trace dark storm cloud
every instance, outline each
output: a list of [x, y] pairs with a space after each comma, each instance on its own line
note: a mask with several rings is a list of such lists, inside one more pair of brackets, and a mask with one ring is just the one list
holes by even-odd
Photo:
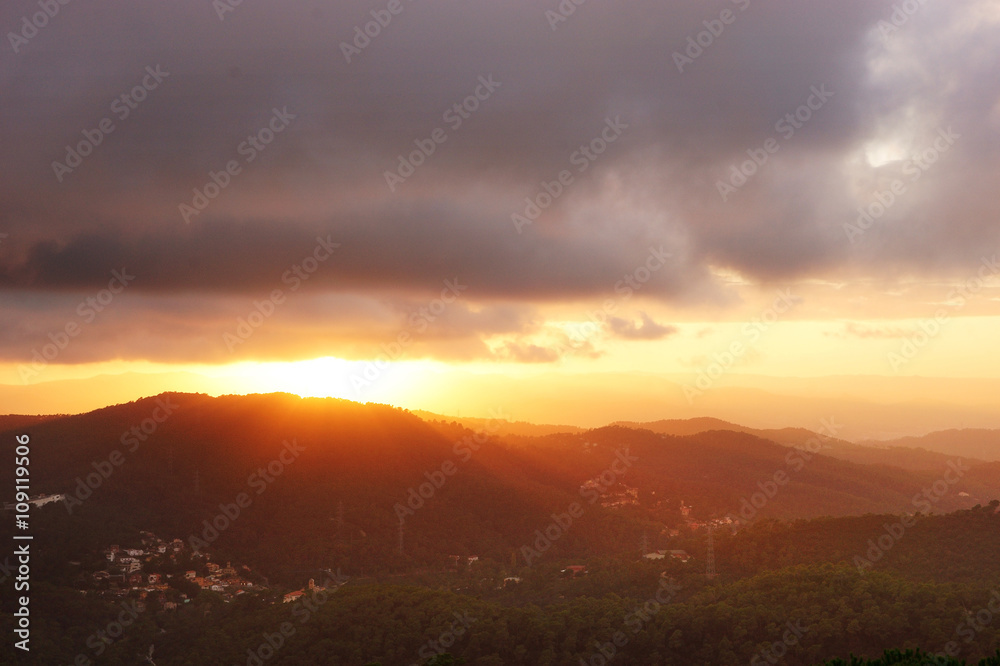
[[31, 372], [43, 375], [48, 361], [63, 363], [89, 363], [116, 358], [167, 363], [182, 362], [210, 363], [245, 360], [284, 361], [333, 355], [348, 359], [370, 359], [406, 333], [405, 359], [431, 358], [454, 361], [495, 360], [496, 356], [481, 340], [496, 335], [522, 335], [535, 333], [539, 328], [532, 308], [508, 305], [474, 308], [458, 299], [439, 312], [429, 301], [401, 301], [397, 298], [368, 298], [284, 289], [281, 301], [270, 304], [266, 298], [147, 296], [125, 291], [102, 304], [99, 291], [52, 295], [38, 293], [7, 298], [0, 312], [0, 362], [36, 361], [47, 345], [57, 355], [33, 366], [24, 364]]
[[[430, 298], [445, 279], [460, 279], [480, 301], [544, 301], [603, 297], [655, 247], [666, 244], [676, 263], [655, 275], [640, 295], [667, 301], [721, 300], [711, 268], [730, 268], [757, 282], [821, 276], [960, 272], [998, 242], [995, 178], [1000, 130], [1000, 85], [991, 71], [999, 46], [996, 11], [986, 2], [927, 3], [885, 40], [875, 28], [894, 13], [891, 0], [796, 0], [695, 3], [642, 0], [586, 3], [553, 31], [546, 15], [558, 2], [410, 1], [348, 64], [342, 47], [387, 3], [324, 2], [243, 3], [220, 19], [211, 2], [142, 3], [106, 0], [68, 5], [15, 52], [8, 39], [0, 63], [0, 233], [0, 287], [8, 294], [99, 289], [111, 269], [134, 269], [136, 294], [257, 296], [310, 253], [320, 236], [342, 245], [309, 280], [310, 288], [333, 293]], [[843, 228], [942, 126], [953, 126], [962, 137], [859, 244], [852, 244]], [[781, 147], [723, 202], [717, 186], [771, 139]], [[728, 8], [735, 19], [679, 73], [674, 57]], [[538, 219], [517, 234], [510, 215], [526, 213], [565, 171], [572, 177]], [[430, 140], [434, 153], [391, 192], [384, 173]], [[789, 136], [777, 128], [823, 85], [834, 94]], [[902, 146], [895, 162], [876, 168], [864, 163], [865, 147], [882, 138]], [[0, 31], [16, 31], [37, 4], [18, 0], [0, 8]], [[70, 172], [53, 168], [86, 133], [101, 140]], [[179, 205], [192, 205], [213, 179], [225, 184], [200, 213], [185, 220]], [[250, 139], [273, 125], [276, 113], [287, 119], [271, 143], [257, 147]], [[628, 125], [613, 142], [600, 144], [608, 122]], [[593, 142], [607, 148], [591, 159], [579, 151]], [[537, 361], [542, 353], [525, 347], [510, 354]]]
[[[312, 288], [338, 291], [395, 289], [402, 293], [440, 289], [445, 279], [457, 279], [474, 290], [476, 299], [514, 297], [528, 300], [611, 295], [614, 285], [646, 257], [629, 246], [609, 247], [599, 239], [584, 235], [566, 238], [540, 237], [530, 244], [516, 235], [503, 212], [496, 212], [489, 227], [472, 223], [486, 211], [459, 211], [452, 205], [400, 211], [397, 207], [326, 225], [308, 225], [299, 221], [250, 223], [221, 220], [177, 230], [151, 228], [138, 233], [108, 231], [77, 236], [64, 245], [45, 240], [31, 247], [25, 261], [8, 267], [2, 279], [8, 286], [47, 289], [101, 286], [111, 269], [127, 267], [138, 274], [135, 291], [253, 293], [302, 281]], [[676, 265], [655, 274], [643, 293], [664, 296], [679, 292], [690, 278]], [[309, 273], [307, 261], [320, 243], [339, 244], [332, 257]]]

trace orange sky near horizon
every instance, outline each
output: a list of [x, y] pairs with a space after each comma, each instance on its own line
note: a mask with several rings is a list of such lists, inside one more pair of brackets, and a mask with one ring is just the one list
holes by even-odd
[[925, 4], [892, 31], [893, 0], [755, 3], [695, 60], [670, 56], [707, 25], [702, 4], [637, 0], [628, 12], [596, 3], [555, 32], [533, 2], [478, 3], [461, 9], [434, 1], [405, 16], [351, 64], [327, 28], [358, 22], [352, 3], [328, 3], [315, 17], [267, 3], [243, 9], [220, 29], [198, 2], [132, 5], [41, 31], [0, 76], [0, 364], [0, 412], [72, 412], [169, 390], [229, 393], [284, 391], [472, 415], [505, 405], [515, 419], [597, 425], [613, 420], [711, 415], [759, 426], [814, 426], [825, 414], [841, 417], [855, 438], [961, 426], [1000, 427], [993, 385], [1000, 380], [1000, 233], [996, 175], [1000, 170], [1000, 82], [993, 71], [1000, 49], [1000, 11], [993, 0]]

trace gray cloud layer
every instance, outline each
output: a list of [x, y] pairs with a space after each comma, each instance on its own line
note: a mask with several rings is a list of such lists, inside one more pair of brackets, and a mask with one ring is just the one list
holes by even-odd
[[[1000, 45], [997, 11], [987, 2], [927, 3], [884, 40], [877, 27], [894, 12], [891, 0], [680, 3], [648, 0], [584, 4], [553, 32], [544, 12], [558, 3], [403, 1], [403, 10], [348, 64], [340, 44], [387, 5], [334, 2], [244, 3], [220, 20], [210, 2], [145, 3], [105, 0], [67, 5], [15, 53], [8, 41], [0, 61], [0, 232], [0, 295], [100, 289], [112, 268], [133, 269], [137, 294], [257, 296], [312, 251], [319, 235], [342, 245], [311, 279], [310, 288], [334, 293], [415, 298], [435, 294], [444, 279], [459, 277], [479, 300], [535, 302], [603, 297], [645, 261], [649, 248], [664, 245], [674, 254], [670, 267], [656, 272], [642, 295], [668, 301], [719, 300], [711, 267], [731, 268], [754, 280], [963, 273], [998, 242], [996, 179], [1000, 127], [1000, 88], [993, 70]], [[898, 178], [907, 189], [858, 243], [851, 243], [843, 228]], [[178, 208], [233, 159], [241, 171], [203, 211], [186, 224]], [[772, 137], [781, 148], [724, 202], [716, 184]], [[392, 193], [383, 175], [440, 127], [447, 139]], [[59, 183], [52, 165], [108, 117], [115, 129]], [[536, 221], [517, 232], [511, 219], [567, 169], [573, 180]], [[727, 8], [735, 19], [680, 73], [672, 57]], [[915, 180], [909, 158], [933, 143], [937, 129], [951, 126], [961, 137]], [[775, 124], [807, 102], [815, 85], [835, 93], [789, 138]], [[628, 127], [592, 162], [577, 153], [617, 118]], [[477, 91], [482, 75], [500, 83], [467, 119], [445, 111]], [[262, 151], [243, 142], [272, 122], [275, 108], [295, 116]], [[17, 31], [38, 4], [17, 0], [0, 9], [0, 29]], [[168, 73], [130, 107], [119, 98], [149, 79], [147, 65]], [[865, 162], [865, 149], [878, 142], [896, 147], [895, 159], [875, 166]], [[512, 356], [543, 360], [538, 350], [515, 348]], [[639, 338], [644, 328], [617, 332]]]

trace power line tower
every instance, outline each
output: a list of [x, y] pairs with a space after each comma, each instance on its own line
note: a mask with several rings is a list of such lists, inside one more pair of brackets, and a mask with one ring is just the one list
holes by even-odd
[[716, 576], [714, 545], [713, 526], [709, 525], [708, 528], [708, 543], [706, 561], [706, 577], [713, 580]]

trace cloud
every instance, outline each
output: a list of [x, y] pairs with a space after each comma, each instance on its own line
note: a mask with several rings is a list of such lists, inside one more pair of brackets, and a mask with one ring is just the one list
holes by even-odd
[[505, 360], [511, 360], [520, 363], [552, 363], [557, 361], [561, 358], [559, 354], [555, 349], [543, 347], [532, 344], [523, 344], [510, 342], [505, 344], [499, 356]]
[[[1000, 85], [991, 68], [1000, 52], [1000, 25], [992, 2], [926, 3], [886, 40], [877, 29], [895, 10], [892, 0], [783, 0], [749, 4], [682, 74], [672, 58], [724, 7], [663, 0], [586, 4], [553, 32], [542, 7], [531, 1], [453, 3], [433, 0], [410, 4], [348, 64], [342, 46], [371, 15], [352, 3], [243, 4], [220, 21], [211, 4], [190, 0], [156, 4], [108, 0], [100, 8], [69, 6], [0, 67], [0, 139], [5, 151], [0, 177], [0, 291], [9, 320], [20, 309], [6, 304], [45, 293], [42, 304], [99, 290], [113, 269], [134, 269], [137, 312], [160, 314], [190, 340], [163, 341], [172, 356], [227, 358], [195, 344], [209, 303], [230, 314], [282, 284], [282, 275], [309, 255], [320, 236], [341, 244], [339, 252], [309, 277], [309, 292], [373, 303], [430, 301], [449, 278], [468, 284], [467, 301], [490, 311], [608, 298], [653, 247], [665, 246], [673, 257], [637, 294], [660, 305], [729, 307], [736, 301], [718, 269], [737, 273], [750, 284], [821, 280], [940, 278], [964, 274], [1000, 243], [995, 178], [1000, 162]], [[490, 355], [484, 338], [528, 329], [521, 323], [465, 328], [447, 319], [455, 353], [467, 358]], [[898, 179], [905, 191], [855, 244], [844, 230]], [[724, 202], [717, 188], [773, 138], [780, 147]], [[60, 182], [53, 168], [108, 118], [114, 126]], [[818, 85], [835, 93], [788, 137], [776, 125], [802, 107]], [[948, 126], [961, 137], [927, 169], [907, 170]], [[385, 176], [420, 150], [420, 166], [391, 192]], [[667, 332], [644, 323], [618, 322], [618, 337], [666, 336]], [[35, 5], [9, 2], [0, 11], [0, 25], [16, 26]], [[544, 201], [536, 220], [518, 233], [510, 217]], [[80, 345], [81, 358], [114, 357], [109, 346], [93, 341]], [[154, 89], [137, 93], [149, 66], [168, 73]], [[291, 336], [312, 353], [326, 338], [293, 316], [314, 337]], [[612, 144], [601, 138], [608, 119], [629, 125]], [[481, 76], [499, 83], [486, 99], [475, 99]], [[186, 223], [179, 205], [193, 205], [200, 195], [206, 205]], [[293, 117], [279, 133], [268, 129], [276, 110]], [[121, 313], [121, 330], [136, 331], [141, 315]], [[511, 358], [544, 358], [529, 346], [511, 350]], [[291, 353], [292, 345], [275, 341], [270, 353]], [[564, 171], [572, 181], [550, 194]], [[368, 325], [353, 318], [351, 338]], [[168, 302], [185, 313], [157, 311]], [[37, 321], [61, 318], [58, 307]]]
[[882, 326], [878, 327], [861, 325], [855, 322], [846, 322], [842, 331], [836, 332], [826, 332], [825, 335], [829, 337], [845, 338], [874, 339], [900, 339], [909, 338], [914, 335], [915, 330], [909, 330], [894, 326]]
[[645, 341], [660, 340], [677, 333], [679, 329], [674, 326], [659, 324], [653, 320], [644, 312], [640, 312], [640, 323], [637, 324], [633, 321], [615, 317], [610, 318], [607, 323], [607, 327], [615, 337], [627, 340], [641, 340]]

